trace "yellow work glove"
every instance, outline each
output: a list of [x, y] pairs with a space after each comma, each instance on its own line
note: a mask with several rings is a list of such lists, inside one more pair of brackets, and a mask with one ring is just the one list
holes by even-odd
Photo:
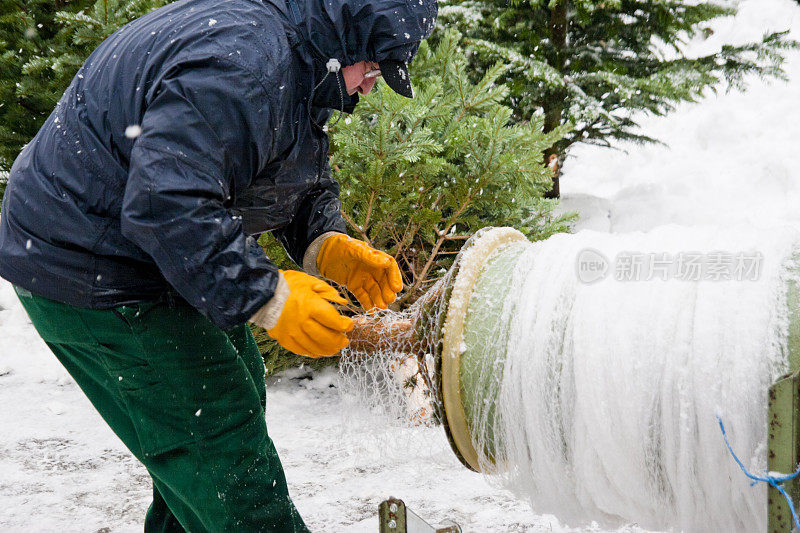
[[345, 334], [353, 329], [353, 320], [341, 315], [331, 303], [346, 303], [345, 299], [332, 286], [317, 278], [298, 271], [281, 271], [290, 291], [275, 325], [266, 332], [282, 346], [295, 354], [315, 357], [334, 355], [345, 347], [349, 342]]
[[362, 306], [367, 310], [377, 306], [383, 310], [395, 300], [397, 293], [401, 291], [403, 286], [400, 271], [394, 258], [384, 252], [376, 250], [364, 242], [343, 234], [328, 237], [324, 242], [317, 257], [317, 267], [323, 276], [347, 287], [356, 297]]

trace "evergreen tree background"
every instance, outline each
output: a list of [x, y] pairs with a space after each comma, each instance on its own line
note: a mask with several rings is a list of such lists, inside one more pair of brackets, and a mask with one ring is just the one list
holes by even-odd
[[[709, 23], [720, 18], [735, 15], [735, 9], [710, 2], [688, 2], [684, 0], [442, 0], [439, 24], [461, 28], [473, 53], [471, 67], [475, 80], [490, 65], [499, 60], [512, 65], [501, 80], [511, 89], [507, 103], [515, 110], [515, 120], [529, 120], [542, 113], [546, 132], [570, 123], [572, 130], [546, 151], [546, 158], [558, 158], [553, 167], [559, 168], [570, 146], [578, 142], [609, 146], [614, 139], [643, 143], [657, 141], [639, 130], [637, 112], [665, 115], [681, 102], [696, 102], [711, 90], [744, 88], [746, 77], [750, 75], [783, 79], [782, 51], [799, 45], [786, 37], [786, 32], [766, 34], [760, 41], [739, 45], [725, 45], [716, 53], [694, 58], [686, 55], [686, 44], [693, 38], [710, 35]], [[558, 196], [558, 178], [556, 174], [552, 196]]]

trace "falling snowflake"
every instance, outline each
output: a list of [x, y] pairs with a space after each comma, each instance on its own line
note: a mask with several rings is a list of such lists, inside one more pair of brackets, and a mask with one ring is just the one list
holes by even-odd
[[138, 137], [142, 132], [142, 128], [138, 125], [131, 125], [126, 128], [125, 132], [125, 136], [130, 139], [134, 139]]

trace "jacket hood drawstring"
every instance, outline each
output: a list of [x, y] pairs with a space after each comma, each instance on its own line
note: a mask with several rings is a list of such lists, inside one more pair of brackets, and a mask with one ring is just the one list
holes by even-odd
[[[344, 101], [343, 92], [341, 84], [341, 77], [339, 73], [341, 69], [341, 63], [335, 58], [330, 58], [326, 64], [326, 74], [313, 88], [309, 100], [309, 107], [311, 106], [314, 100], [314, 96], [317, 90], [326, 80], [330, 74], [334, 74], [336, 78], [338, 91], [340, 99], [340, 106], [338, 110], [337, 118], [331, 126], [335, 126], [340, 120], [344, 112]], [[317, 123], [313, 117], [313, 113], [309, 113], [310, 116], [313, 123], [325, 131], [326, 127]]]

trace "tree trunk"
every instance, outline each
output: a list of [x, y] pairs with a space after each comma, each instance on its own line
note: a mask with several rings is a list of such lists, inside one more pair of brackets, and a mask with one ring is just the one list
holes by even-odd
[[545, 151], [545, 160], [548, 161], [548, 165], [552, 173], [552, 189], [546, 193], [543, 197], [552, 199], [556, 198], [560, 198], [560, 172], [561, 170], [560, 155], [556, 147], [552, 147]]
[[[551, 9], [550, 28], [550, 37], [555, 50], [554, 68], [563, 73], [565, 66], [565, 52], [567, 37], [567, 11], [566, 2], [562, 0]], [[560, 126], [562, 121], [564, 104], [566, 97], [565, 91], [556, 91], [545, 105], [544, 133], [550, 132]], [[560, 198], [560, 163], [563, 157], [555, 145], [545, 151], [544, 158], [553, 172], [551, 190], [545, 194], [545, 198]]]
[[381, 316], [360, 316], [354, 318], [354, 329], [347, 334], [350, 341], [349, 347], [353, 350], [369, 354], [381, 351], [395, 351], [401, 353], [416, 355], [421, 352], [421, 346], [412, 321], [407, 319], [395, 320]]

